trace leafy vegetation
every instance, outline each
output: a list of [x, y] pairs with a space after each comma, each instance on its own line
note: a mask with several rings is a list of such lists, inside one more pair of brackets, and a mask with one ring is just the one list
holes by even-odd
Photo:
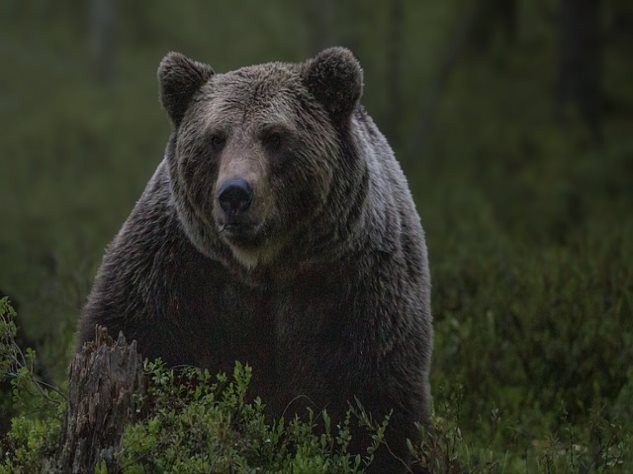
[[[124, 472], [134, 473], [149, 472], [233, 472], [244, 473], [260, 471], [268, 472], [325, 473], [358, 473], [371, 463], [375, 449], [380, 445], [386, 424], [375, 424], [360, 408], [350, 413], [343, 423], [334, 426], [326, 412], [316, 415], [310, 412], [306, 421], [298, 419], [266, 421], [262, 400], [247, 401], [246, 394], [251, 375], [248, 367], [236, 364], [232, 380], [221, 374], [214, 378], [207, 372], [192, 368], [183, 369], [177, 373], [166, 369], [159, 363], [147, 363], [146, 370], [151, 382], [148, 393], [139, 403], [139, 415], [142, 420], [126, 429], [120, 460]], [[364, 456], [349, 453], [348, 448], [351, 438], [349, 425], [353, 422], [359, 422], [373, 433], [374, 443]], [[315, 428], [317, 421], [322, 427], [322, 431]]]
[[[166, 368], [160, 361], [146, 362], [144, 368], [148, 382], [147, 392], [135, 395], [135, 421], [126, 428], [121, 448], [115, 456], [124, 473], [164, 472], [185, 473], [230, 472], [242, 473], [259, 472], [328, 473], [360, 473], [372, 462], [374, 452], [381, 445], [388, 418], [381, 422], [370, 419], [360, 405], [352, 408], [341, 423], [333, 423], [325, 411], [317, 415], [309, 412], [306, 419], [266, 420], [261, 399], [247, 400], [247, 391], [251, 376], [251, 369], [237, 362], [231, 380], [224, 373], [212, 377], [208, 371], [190, 367], [176, 370]], [[34, 372], [34, 351], [28, 350], [25, 357], [15, 342], [15, 314], [5, 298], [0, 300], [0, 360], [2, 364], [1, 378], [9, 380], [22, 414], [13, 418], [0, 461], [0, 473], [57, 472], [56, 457], [65, 402], [61, 391], [42, 382]], [[357, 423], [369, 431], [373, 441], [365, 454], [351, 453], [347, 450], [351, 440], [350, 423]], [[106, 465], [98, 465], [96, 471], [104, 470]]]
[[[0, 383], [5, 387], [9, 384], [14, 404], [11, 408], [19, 414], [11, 419], [11, 428], [1, 441], [2, 456], [0, 467], [0, 474], [41, 472], [45, 465], [47, 459], [55, 450], [61, 425], [61, 417], [65, 405], [62, 392], [54, 387], [48, 387], [36, 374], [35, 352], [31, 349], [22, 350], [15, 342], [17, 330], [14, 320], [15, 312], [6, 298], [0, 298]], [[3, 411], [10, 406], [5, 400]]]

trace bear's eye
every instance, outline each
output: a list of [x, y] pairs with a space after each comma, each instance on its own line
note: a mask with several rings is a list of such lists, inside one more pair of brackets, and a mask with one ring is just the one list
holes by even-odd
[[210, 141], [211, 146], [214, 151], [220, 151], [223, 147], [226, 141], [225, 137], [219, 134], [215, 134], [211, 136]]
[[265, 135], [263, 140], [264, 144], [269, 148], [273, 150], [276, 150], [280, 148], [282, 143], [282, 137], [280, 133], [276, 132], [272, 132]]

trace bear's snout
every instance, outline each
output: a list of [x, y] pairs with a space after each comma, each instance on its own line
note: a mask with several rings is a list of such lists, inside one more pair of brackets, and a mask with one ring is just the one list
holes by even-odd
[[228, 220], [230, 221], [234, 219], [239, 215], [247, 211], [250, 206], [253, 199], [253, 192], [252, 188], [248, 182], [241, 178], [234, 178], [226, 181], [220, 186], [218, 194], [218, 201]]

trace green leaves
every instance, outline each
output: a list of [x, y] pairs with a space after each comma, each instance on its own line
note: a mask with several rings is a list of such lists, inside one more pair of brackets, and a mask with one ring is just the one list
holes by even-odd
[[[372, 461], [375, 450], [382, 444], [389, 417], [379, 423], [370, 418], [359, 403], [352, 407], [343, 421], [335, 426], [326, 411], [317, 415], [310, 410], [301, 418], [271, 420], [264, 414], [265, 404], [258, 398], [249, 397], [248, 389], [252, 376], [252, 369], [236, 361], [231, 378], [225, 374], [211, 375], [207, 370], [191, 367], [168, 369], [161, 360], [145, 361], [144, 368], [148, 382], [145, 394], [136, 394], [134, 400], [134, 421], [126, 428], [121, 446], [115, 456], [124, 473], [132, 474], [149, 472], [202, 474], [212, 472], [253, 473], [257, 472], [346, 474], [363, 472]], [[58, 446], [65, 404], [65, 400], [58, 388], [46, 386], [37, 376], [35, 352], [30, 349], [22, 350], [16, 343], [15, 312], [3, 298], [0, 302], [0, 364], [2, 380], [10, 382], [13, 394], [13, 409], [17, 414], [11, 421], [11, 428], [3, 441], [4, 448], [0, 458], [0, 474], [42, 472], [55, 465], [53, 456]], [[368, 432], [372, 442], [367, 452], [361, 455], [351, 454], [348, 450], [351, 441], [352, 423], [356, 423]], [[96, 473], [106, 472], [105, 464], [101, 463], [94, 468]]]
[[20, 413], [11, 419], [11, 427], [4, 440], [5, 448], [0, 456], [0, 474], [41, 472], [47, 465], [46, 459], [55, 449], [61, 427], [61, 422], [65, 401], [59, 390], [42, 382], [36, 373], [36, 355], [32, 349], [22, 350], [14, 340], [17, 332], [14, 319], [16, 314], [6, 298], [1, 298], [0, 303], [0, 383], [10, 384], [13, 402], [9, 409], [6, 399], [2, 407]]
[[[365, 413], [359, 405], [349, 412], [344, 421], [335, 427], [326, 411], [316, 416], [309, 410], [304, 418], [268, 420], [264, 413], [264, 405], [259, 398], [248, 399], [248, 387], [252, 373], [251, 368], [236, 362], [231, 379], [222, 373], [212, 378], [207, 371], [194, 368], [184, 368], [176, 371], [165, 368], [161, 361], [145, 364], [149, 380], [148, 395], [143, 399], [138, 399], [137, 415], [139, 420], [127, 428], [118, 457], [124, 472], [179, 472], [192, 473], [225, 472], [248, 473], [254, 472], [333, 473], [360, 473], [372, 461], [373, 453], [382, 442], [388, 419], [377, 425]], [[370, 431], [373, 442], [365, 457], [349, 454], [348, 447], [351, 439], [350, 426], [353, 420]]]

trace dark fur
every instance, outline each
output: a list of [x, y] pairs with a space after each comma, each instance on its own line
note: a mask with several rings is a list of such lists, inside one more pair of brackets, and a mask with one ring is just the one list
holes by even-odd
[[[316, 409], [326, 408], [335, 418], [343, 415], [356, 395], [376, 419], [393, 410], [388, 437], [389, 446], [396, 455], [406, 459], [405, 437], [415, 438], [414, 421], [428, 422], [431, 410], [428, 378], [432, 344], [429, 273], [423, 232], [405, 179], [385, 139], [358, 102], [362, 92], [362, 70], [349, 51], [336, 47], [303, 64], [269, 63], [214, 76], [210, 68], [170, 52], [159, 68], [162, 101], [174, 125], [164, 158], [124, 226], [109, 247], [81, 319], [80, 343], [93, 338], [95, 324], [106, 325], [112, 334], [122, 330], [128, 339], [136, 339], [144, 357], [160, 357], [170, 365], [190, 364], [229, 372], [237, 359], [253, 366], [252, 392], [262, 396], [274, 416], [286, 410], [301, 411], [307, 400]], [[219, 180], [240, 173], [254, 182], [253, 235], [237, 245], [218, 231], [221, 220], [215, 195]], [[376, 467], [377, 472], [392, 472], [402, 465], [382, 448]], [[283, 146], [272, 150], [265, 141], [271, 127], [283, 135]], [[214, 150], [209, 137], [222, 134], [226, 140], [222, 150]], [[367, 440], [358, 434], [355, 447], [361, 449]]]

